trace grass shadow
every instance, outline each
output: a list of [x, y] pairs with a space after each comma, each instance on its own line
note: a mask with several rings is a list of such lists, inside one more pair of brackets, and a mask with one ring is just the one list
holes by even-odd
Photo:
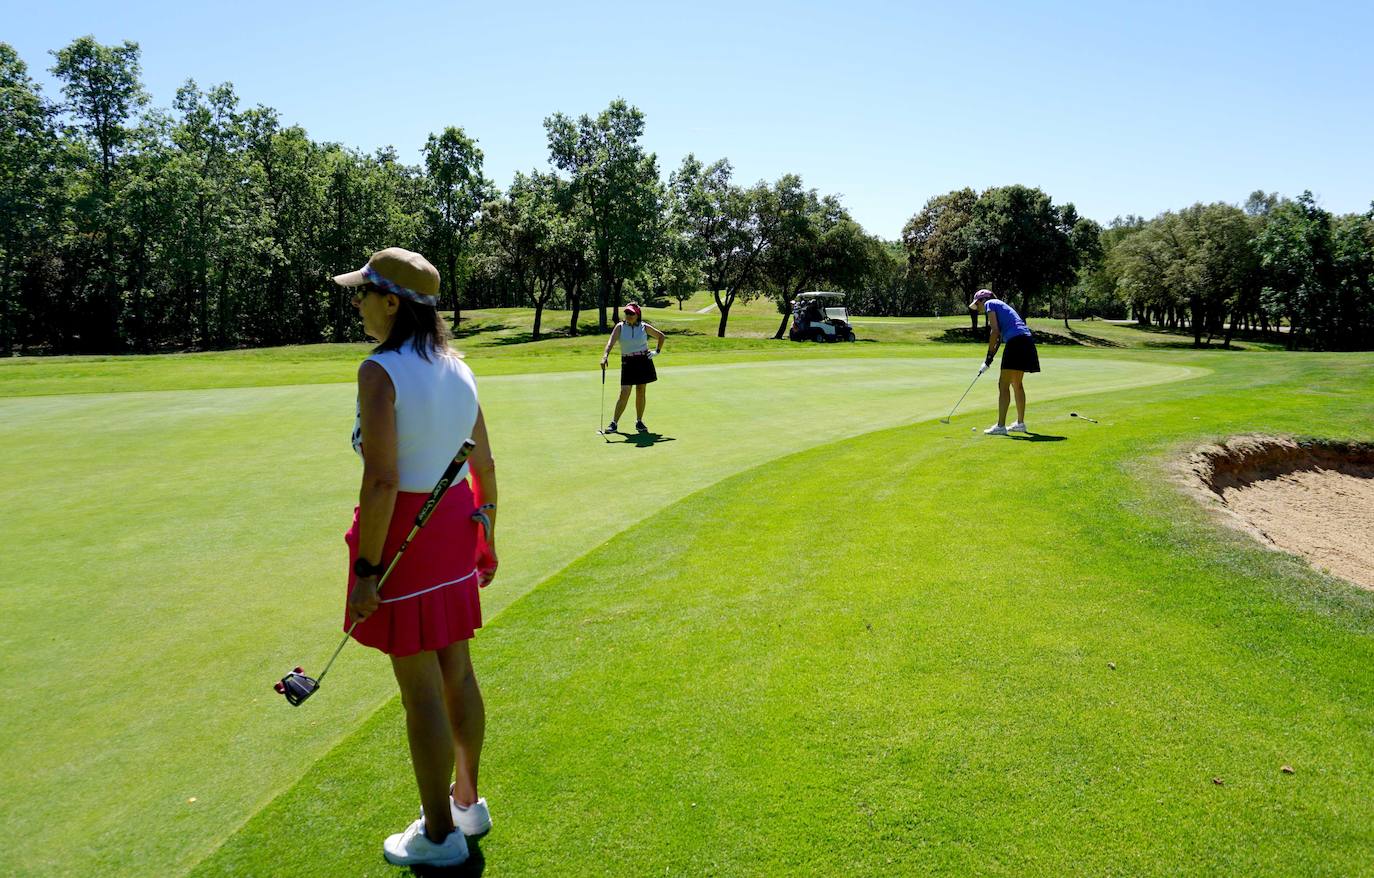
[[[1106, 340], [1078, 333], [1073, 337], [1040, 329], [1035, 329], [1032, 337], [1037, 346], [1088, 346], [1100, 343], [1104, 346], [1118, 346]], [[986, 345], [988, 341], [988, 331], [984, 326], [975, 330], [970, 327], [950, 328], [939, 334], [930, 337], [931, 341], [939, 343], [961, 343]]]
[[610, 442], [609, 444], [643, 448], [666, 442], [676, 441], [676, 438], [649, 431], [643, 432], [609, 434], [624, 437], [620, 442]]
[[500, 324], [492, 324], [485, 321], [464, 318], [460, 320], [459, 326], [454, 327], [449, 321], [449, 334], [452, 339], [463, 339], [500, 329]]
[[1252, 344], [1267, 345], [1276, 349], [1284, 347], [1286, 339], [1271, 332], [1267, 333], [1261, 330], [1237, 330], [1232, 333], [1232, 339], [1229, 347], [1224, 344], [1224, 337], [1213, 335], [1209, 341], [1205, 341], [1200, 345], [1194, 345], [1192, 330], [1185, 328], [1172, 328], [1155, 325], [1146, 325], [1137, 323], [1122, 326], [1140, 333], [1161, 337], [1168, 340], [1146, 340], [1141, 343], [1144, 347], [1158, 349], [1183, 349], [1196, 350], [1209, 349], [1243, 351], [1253, 349], [1236, 342], [1246, 342]]
[[1066, 441], [1068, 437], [1056, 435], [1031, 433], [1023, 434], [1008, 434], [1008, 438], [1018, 441], [1041, 442], [1053, 442]]
[[418, 878], [472, 878], [483, 875], [485, 870], [485, 860], [476, 837], [468, 840], [469, 858], [461, 864], [455, 866], [443, 867], [428, 865], [418, 865], [410, 867], [410, 873]]
[[974, 329], [968, 326], [946, 328], [942, 333], [930, 337], [931, 341], [941, 343], [980, 343], [986, 345], [988, 341], [988, 330], [984, 327]]
[[1070, 329], [1069, 332], [1072, 339], [1085, 346], [1114, 348], [1120, 348], [1124, 346], [1117, 342], [1099, 336], [1095, 336], [1080, 332], [1076, 330]]

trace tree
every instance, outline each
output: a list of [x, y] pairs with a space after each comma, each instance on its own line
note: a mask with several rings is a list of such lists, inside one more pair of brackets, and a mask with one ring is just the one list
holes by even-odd
[[795, 296], [801, 292], [828, 284], [850, 293], [862, 285], [875, 259], [871, 241], [834, 196], [818, 197], [815, 190], [806, 190], [800, 197], [800, 209], [785, 215], [778, 238], [761, 263], [761, 273], [773, 296], [782, 317], [774, 338], [781, 339], [785, 332]]
[[807, 196], [797, 175], [784, 175], [772, 187], [761, 181], [746, 191], [731, 183], [732, 167], [725, 158], [705, 167], [690, 153], [669, 182], [676, 226], [684, 230], [688, 257], [702, 268], [703, 277], [719, 311], [718, 337], [724, 337], [731, 307], [738, 298], [749, 299], [761, 293], [761, 270], [764, 257], [789, 227], [801, 221]]
[[[53, 54], [57, 60], [51, 71], [61, 82], [65, 100], [61, 110], [74, 121], [74, 132], [85, 138], [73, 144], [81, 150], [78, 175], [91, 174], [94, 180], [77, 180], [74, 189], [77, 234], [87, 233], [98, 238], [98, 246], [82, 255], [92, 266], [79, 310], [82, 342], [87, 349], [111, 351], [118, 347], [117, 329], [120, 318], [116, 252], [122, 223], [115, 210], [119, 160], [131, 134], [127, 125], [136, 109], [148, 101], [140, 83], [139, 45], [129, 41], [117, 46], [103, 46], [87, 35]], [[94, 159], [95, 167], [83, 159], [87, 153]]]
[[523, 299], [533, 305], [535, 312], [531, 336], [537, 341], [540, 337], [543, 311], [553, 298], [562, 268], [560, 247], [569, 243], [564, 237], [568, 220], [560, 211], [557, 177], [536, 173], [528, 175], [517, 173], [506, 196], [485, 205], [482, 229], [484, 238], [494, 247], [499, 267], [515, 281]]
[[[1067, 331], [1072, 332], [1068, 321], [1076, 305], [1081, 311], [1089, 300], [1087, 287], [1083, 278], [1099, 270], [1103, 262], [1102, 227], [1094, 221], [1086, 218], [1075, 218], [1068, 233], [1070, 247], [1073, 253], [1073, 261], [1077, 273], [1074, 284], [1062, 284], [1060, 288], [1062, 299], [1064, 325]], [[1064, 212], [1064, 221], [1068, 222], [1074, 212], [1072, 204], [1060, 209]]]
[[430, 135], [424, 148], [424, 164], [430, 199], [427, 214], [427, 243], [431, 256], [444, 267], [445, 297], [453, 311], [453, 326], [457, 328], [460, 317], [460, 292], [464, 282], [468, 241], [479, 219], [482, 206], [495, 196], [494, 186], [482, 175], [483, 153], [461, 128], [450, 126], [438, 135]]
[[599, 329], [607, 332], [606, 311], [608, 304], [620, 305], [620, 294], [626, 280], [636, 275], [649, 261], [660, 220], [662, 195], [655, 154], [646, 153], [640, 142], [644, 128], [643, 113], [619, 98], [595, 118], [585, 114], [574, 120], [558, 112], [544, 120], [552, 165], [570, 175], [571, 191], [583, 209], [577, 215], [585, 222], [598, 275]]
[[578, 320], [581, 311], [582, 295], [591, 277], [593, 258], [593, 242], [585, 205], [576, 195], [571, 184], [555, 175], [549, 175], [547, 179], [556, 213], [553, 241], [555, 268], [570, 315], [569, 324], [569, 335], [575, 337], [579, 332]]
[[1125, 316], [1129, 304], [1118, 287], [1120, 279], [1120, 261], [1115, 257], [1116, 249], [1124, 240], [1145, 227], [1146, 221], [1139, 216], [1116, 217], [1099, 235], [1100, 258], [1083, 261], [1079, 274], [1079, 289], [1082, 297], [1081, 306], [1086, 313], [1110, 317]]
[[1305, 191], [1294, 201], [1284, 201], [1271, 211], [1256, 243], [1265, 277], [1262, 295], [1263, 306], [1271, 317], [1289, 319], [1288, 348], [1296, 348], [1305, 332], [1320, 340], [1316, 332], [1326, 315], [1327, 302], [1322, 292], [1330, 287], [1333, 273], [1330, 214], [1318, 207], [1310, 191]]
[[1332, 233], [1332, 250], [1336, 289], [1337, 325], [1333, 334], [1333, 346], [1344, 349], [1359, 349], [1374, 344], [1374, 203], [1365, 214], [1341, 216], [1335, 220]]
[[[909, 273], [917, 276], [945, 299], [951, 307], [961, 309], [977, 288], [978, 280], [976, 267], [971, 258], [968, 231], [978, 197], [972, 189], [965, 188], [931, 198], [925, 205], [903, 228], [902, 241], [907, 253]], [[973, 329], [977, 329], [978, 315], [969, 311]]]
[[60, 195], [57, 185], [58, 146], [53, 123], [54, 111], [27, 74], [27, 67], [11, 46], [0, 42], [0, 355], [11, 356], [19, 335], [22, 316], [21, 286], [39, 250], [58, 232]]
[[1006, 300], [1019, 299], [1021, 314], [1033, 314], [1039, 301], [1074, 281], [1077, 256], [1068, 235], [1078, 218], [1071, 204], [1058, 209], [1047, 194], [1037, 188], [1014, 185], [985, 190], [974, 205], [967, 230], [968, 258], [980, 281]]

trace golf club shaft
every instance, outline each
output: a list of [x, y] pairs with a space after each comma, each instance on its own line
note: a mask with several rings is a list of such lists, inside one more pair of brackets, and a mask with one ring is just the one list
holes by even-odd
[[[462, 469], [476, 444], [470, 439], [465, 439], [458, 452], [450, 462], [416, 517], [413, 527], [388, 564], [378, 583], [377, 590], [379, 594], [408, 546], [426, 523], [441, 500]], [[361, 619], [350, 625], [336, 650], [317, 679], [317, 683], [322, 681]]]
[[945, 420], [946, 424], [951, 419], [954, 413], [975, 384], [979, 377], [981, 377], [982, 372], [979, 372], [958, 400]]

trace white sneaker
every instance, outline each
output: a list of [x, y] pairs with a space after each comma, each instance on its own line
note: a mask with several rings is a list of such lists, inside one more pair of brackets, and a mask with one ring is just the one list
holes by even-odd
[[1008, 435], [1008, 430], [1005, 426], [998, 424], [988, 428], [983, 432], [987, 435]]
[[[464, 807], [457, 804], [452, 797], [453, 789], [451, 785], [449, 801], [452, 819], [455, 826], [465, 837], [479, 837], [485, 835], [492, 827], [492, 821], [485, 797], [480, 798], [470, 806]], [[425, 815], [422, 806], [419, 813], [422, 820]]]
[[404, 832], [389, 836], [384, 843], [384, 858], [394, 865], [415, 865], [454, 866], [465, 862], [469, 855], [466, 839], [461, 831], [451, 832], [443, 842], [436, 844], [426, 837], [424, 819], [416, 819]]
[[492, 827], [492, 820], [485, 798], [480, 798], [470, 806], [464, 807], [460, 806], [450, 798], [452, 818], [455, 826], [467, 837], [477, 837], [485, 835]]
[[1008, 427], [1008, 432], [1013, 432], [1028, 433], [1026, 425], [1023, 421], [1017, 421]]

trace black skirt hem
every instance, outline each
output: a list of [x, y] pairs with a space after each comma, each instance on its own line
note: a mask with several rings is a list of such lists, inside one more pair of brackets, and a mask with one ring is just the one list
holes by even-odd
[[1030, 336], [1018, 336], [1005, 343], [1000, 368], [1004, 370], [1012, 370], [1026, 372], [1040, 372], [1040, 367], [1037, 348]]
[[622, 357], [621, 361], [620, 386], [633, 386], [654, 383], [657, 379], [656, 370], [651, 358], [646, 355], [638, 355], [634, 356]]

